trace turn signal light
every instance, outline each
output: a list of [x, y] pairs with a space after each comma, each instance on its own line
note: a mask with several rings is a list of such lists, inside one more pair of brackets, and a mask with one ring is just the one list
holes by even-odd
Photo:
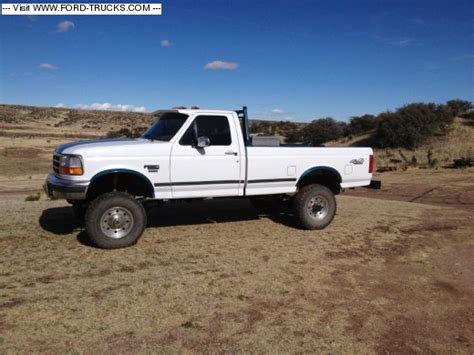
[[59, 169], [59, 173], [65, 175], [82, 175], [83, 173], [82, 167], [60, 167]]

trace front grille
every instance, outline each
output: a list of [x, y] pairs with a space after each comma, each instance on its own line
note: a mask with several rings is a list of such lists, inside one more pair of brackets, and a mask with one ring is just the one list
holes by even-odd
[[57, 173], [59, 173], [60, 157], [61, 156], [55, 153], [53, 156], [53, 171]]

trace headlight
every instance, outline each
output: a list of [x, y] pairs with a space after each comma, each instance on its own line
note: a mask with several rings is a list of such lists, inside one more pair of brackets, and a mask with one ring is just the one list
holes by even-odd
[[60, 157], [59, 168], [59, 173], [65, 175], [82, 175], [83, 173], [83, 168], [82, 159], [80, 156], [72, 155], [63, 155]]

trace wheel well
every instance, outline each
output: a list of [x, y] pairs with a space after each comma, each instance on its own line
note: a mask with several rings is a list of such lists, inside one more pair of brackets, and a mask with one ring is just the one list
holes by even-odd
[[133, 172], [121, 172], [114, 171], [110, 172], [100, 173], [92, 179], [87, 192], [86, 200], [92, 200], [101, 195], [108, 192], [118, 191], [127, 192], [134, 196], [141, 197], [154, 197], [154, 190], [152, 184], [144, 175]]
[[311, 184], [319, 184], [328, 187], [335, 194], [341, 193], [341, 188], [340, 184], [342, 180], [340, 175], [335, 169], [327, 167], [319, 167], [317, 168], [309, 169], [300, 177], [297, 183], [298, 189]]

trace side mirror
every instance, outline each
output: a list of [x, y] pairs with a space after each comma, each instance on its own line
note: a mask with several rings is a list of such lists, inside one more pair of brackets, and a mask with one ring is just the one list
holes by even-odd
[[210, 146], [210, 139], [208, 137], [204, 136], [200, 136], [197, 138], [196, 147], [199, 148], [204, 148]]

